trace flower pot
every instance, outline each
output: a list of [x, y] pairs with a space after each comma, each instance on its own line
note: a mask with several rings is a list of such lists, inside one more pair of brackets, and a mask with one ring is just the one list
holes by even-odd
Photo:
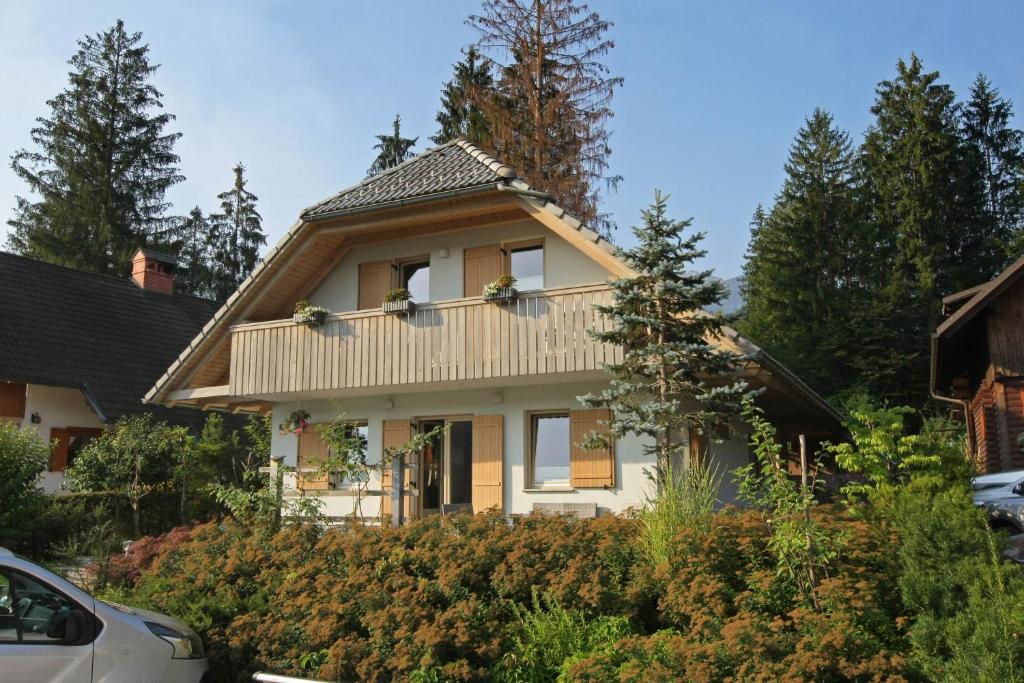
[[502, 287], [504, 288], [499, 288], [495, 291], [490, 293], [485, 293], [483, 297], [485, 301], [510, 301], [517, 298], [518, 293], [515, 287]]
[[298, 313], [293, 315], [293, 321], [298, 324], [304, 324], [310, 327], [322, 325], [326, 316], [326, 311], [314, 311], [310, 312], [300, 314]]
[[388, 302], [387, 301], [382, 304], [382, 310], [384, 313], [395, 314], [407, 314], [413, 312], [415, 309], [415, 303], [408, 299], [400, 300]]

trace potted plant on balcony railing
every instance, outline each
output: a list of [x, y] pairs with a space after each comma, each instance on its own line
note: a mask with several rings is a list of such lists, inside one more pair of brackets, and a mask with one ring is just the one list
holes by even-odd
[[280, 434], [292, 434], [299, 435], [308, 432], [310, 421], [310, 415], [308, 411], [302, 409], [298, 409], [290, 413], [284, 422], [279, 425]]
[[483, 294], [484, 301], [508, 301], [517, 298], [516, 282], [516, 278], [509, 274], [504, 274], [484, 287]]
[[384, 301], [382, 308], [383, 312], [395, 314], [410, 313], [415, 309], [415, 304], [411, 300], [409, 291], [404, 288], [396, 288], [389, 291], [385, 294]]
[[329, 311], [324, 307], [312, 305], [309, 301], [304, 299], [296, 303], [293, 312], [293, 322], [304, 324], [310, 327], [314, 327], [323, 324], [325, 318]]

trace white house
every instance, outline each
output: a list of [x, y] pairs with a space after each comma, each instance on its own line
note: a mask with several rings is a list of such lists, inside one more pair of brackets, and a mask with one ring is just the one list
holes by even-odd
[[[517, 178], [512, 170], [466, 142], [456, 141], [431, 150], [310, 207], [159, 380], [145, 398], [152, 403], [272, 413], [275, 427], [297, 410], [309, 412], [312, 423], [328, 422], [341, 414], [362, 426], [371, 460], [420, 431], [447, 424], [446, 436], [405, 464], [404, 516], [416, 517], [462, 507], [480, 511], [494, 506], [511, 514], [566, 505], [575, 511], [620, 511], [642, 503], [651, 464], [636, 438], [623, 439], [605, 452], [577, 448], [579, 437], [599, 428], [605, 411], [584, 410], [576, 397], [602, 387], [609, 380], [601, 365], [620, 356], [622, 350], [595, 341], [585, 331], [605, 324], [592, 305], [611, 301], [608, 279], [632, 273], [611, 245]], [[839, 432], [839, 417], [814, 392], [750, 343], [732, 333], [718, 341], [753, 358], [742, 372], [752, 385], [767, 387], [760, 402], [783, 435], [821, 438]], [[298, 470], [295, 495], [321, 495], [327, 514], [339, 518], [352, 513], [352, 486], [313, 472], [325, 451], [315, 430], [305, 434], [275, 433], [271, 455]], [[709, 457], [726, 469], [749, 461], [743, 439], [712, 444]], [[370, 489], [385, 492], [364, 502], [364, 516], [390, 512], [391, 471], [370, 481]], [[507, 272], [517, 278], [518, 295], [494, 302], [481, 296], [485, 286]], [[294, 322], [293, 305], [303, 298], [330, 311], [320, 326]], [[409, 289], [413, 310], [390, 314], [383, 305], [386, 293], [397, 286]]]

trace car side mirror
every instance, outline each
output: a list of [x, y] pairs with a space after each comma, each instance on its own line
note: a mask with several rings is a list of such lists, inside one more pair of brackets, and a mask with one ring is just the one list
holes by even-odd
[[1011, 490], [1012, 493], [1016, 495], [1024, 495], [1024, 481], [1023, 481], [1016, 484]]
[[73, 609], [67, 615], [64, 627], [64, 634], [61, 640], [61, 644], [68, 645], [74, 645], [79, 644], [85, 638], [88, 627], [88, 618], [84, 611]]

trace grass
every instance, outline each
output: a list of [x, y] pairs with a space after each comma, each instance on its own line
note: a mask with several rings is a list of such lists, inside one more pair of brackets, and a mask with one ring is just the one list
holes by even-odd
[[660, 486], [652, 478], [652, 491], [647, 494], [644, 507], [638, 515], [643, 528], [643, 549], [651, 565], [658, 566], [668, 561], [675, 539], [685, 527], [702, 534], [708, 534], [712, 527], [721, 478], [716, 469], [701, 465], [692, 465], [680, 472], [668, 468]]

